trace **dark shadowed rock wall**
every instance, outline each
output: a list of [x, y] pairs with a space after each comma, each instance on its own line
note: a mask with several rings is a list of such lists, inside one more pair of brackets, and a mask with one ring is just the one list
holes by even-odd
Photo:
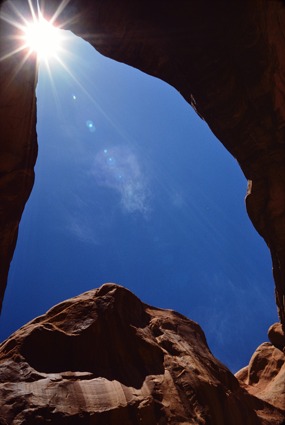
[[214, 358], [209, 350], [204, 334], [199, 325], [174, 311], [158, 309], [144, 304], [134, 295], [124, 288], [113, 284], [106, 284], [98, 289], [90, 291], [55, 306], [44, 315], [25, 325], [0, 345], [0, 401], [0, 425], [38, 425], [47, 423], [53, 425], [140, 425], [284, 425], [285, 411], [284, 383], [285, 363], [284, 353], [268, 343], [255, 354], [248, 368], [241, 371], [241, 384], [227, 368]]
[[[281, 322], [285, 324], [285, 132], [285, 70], [284, 49], [285, 7], [282, 1], [251, 0], [238, 2], [228, 1], [180, 1], [175, 3], [162, 1], [150, 2], [120, 1], [120, 7], [115, 7], [112, 1], [98, 2], [98, 9], [93, 7], [93, 2], [86, 1], [84, 20], [87, 34], [82, 34], [102, 53], [115, 59], [132, 65], [173, 85], [207, 122], [211, 129], [229, 151], [238, 161], [248, 181], [248, 190], [246, 204], [248, 213], [255, 227], [265, 240], [271, 252], [276, 286], [276, 299]], [[81, 33], [80, 24], [74, 23], [70, 27], [77, 33]]]
[[[71, 0], [59, 16], [58, 21], [93, 44], [100, 52], [119, 61], [125, 62], [172, 84], [207, 122], [214, 133], [237, 160], [249, 182], [246, 203], [248, 213], [255, 227], [265, 240], [271, 251], [276, 289], [276, 299], [281, 323], [285, 324], [285, 107], [285, 57], [284, 53], [285, 33], [285, 6], [282, 0], [213, 1], [207, 0], [177, 0], [174, 7], [173, 1], [105, 0]], [[18, 54], [1, 61], [0, 79], [1, 89], [1, 101], [0, 222], [0, 274], [1, 300], [4, 293], [9, 265], [16, 242], [18, 224], [33, 183], [33, 167], [36, 156], [35, 113], [35, 61], [31, 57], [19, 72], [19, 65], [25, 53]], [[1, 20], [1, 59], [13, 48], [14, 41], [6, 37], [14, 32], [13, 27]], [[47, 15], [52, 14], [61, 2], [50, 0], [41, 2]], [[25, 1], [9, 0], [4, 3], [23, 8]]]
[[[19, 222], [26, 202], [30, 194], [34, 180], [34, 169], [37, 153], [36, 122], [36, 101], [35, 96], [36, 74], [35, 60], [31, 58], [29, 61], [23, 62], [23, 55], [10, 55], [18, 46], [16, 41], [12, 37], [14, 32], [9, 24], [0, 19], [0, 108], [1, 112], [0, 123], [0, 132], [1, 136], [0, 147], [0, 310], [6, 285], [10, 262], [12, 258], [17, 239]], [[3, 6], [1, 16], [8, 9]]]

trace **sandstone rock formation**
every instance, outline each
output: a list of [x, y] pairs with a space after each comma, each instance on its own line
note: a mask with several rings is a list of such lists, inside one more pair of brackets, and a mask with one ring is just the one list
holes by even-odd
[[249, 393], [285, 411], [285, 356], [284, 352], [269, 343], [262, 343], [257, 349], [255, 353], [254, 353], [248, 366], [241, 370], [236, 375], [240, 382], [245, 384], [245, 387]]
[[[238, 161], [249, 182], [246, 202], [248, 213], [255, 227], [265, 240], [271, 251], [276, 287], [276, 300], [283, 329], [277, 324], [269, 332], [270, 343], [262, 344], [254, 354], [249, 365], [237, 374], [237, 379], [211, 355], [202, 332], [198, 325], [176, 313], [157, 309], [144, 305], [128, 291], [115, 285], [107, 285], [61, 304], [19, 330], [0, 346], [0, 399], [5, 401], [0, 405], [0, 425], [67, 424], [210, 424], [225, 425], [284, 424], [284, 406], [285, 246], [285, 63], [284, 49], [285, 7], [282, 0], [251, 0], [240, 2], [200, 0], [196, 1], [178, 0], [174, 3], [163, 0], [150, 1], [130, 0], [114, 0], [71, 0], [64, 2], [58, 21], [90, 42], [103, 54], [136, 67], [173, 85], [207, 122], [214, 133]], [[3, 298], [10, 263], [16, 243], [19, 222], [34, 181], [34, 165], [37, 157], [35, 88], [36, 82], [36, 64], [34, 56], [25, 61], [25, 52], [10, 53], [16, 49], [18, 29], [9, 23], [21, 14], [29, 14], [28, 2], [21, 0], [1, 1], [0, 42], [1, 132], [0, 155], [0, 307]], [[60, 3], [56, 0], [40, 0], [47, 15], [52, 15]]]
[[[20, 425], [57, 424], [66, 425], [114, 425], [158, 424], [203, 425], [279, 425], [284, 424], [285, 415], [284, 394], [284, 353], [267, 344], [259, 350], [250, 363], [249, 372], [242, 370], [242, 387], [229, 370], [212, 356], [201, 327], [174, 311], [158, 309], [144, 304], [128, 290], [115, 284], [106, 284], [99, 288], [63, 302], [21, 328], [0, 346], [0, 425]], [[274, 376], [276, 381], [275, 385], [268, 385]], [[263, 372], [264, 362], [268, 366]]]
[[[17, 240], [19, 222], [26, 202], [33, 186], [34, 178], [34, 167], [37, 155], [36, 118], [36, 101], [35, 94], [36, 76], [35, 59], [22, 62], [23, 57], [16, 55], [9, 56], [17, 47], [17, 41], [11, 37], [15, 31], [7, 21], [0, 19], [0, 101], [1, 119], [0, 124], [1, 132], [0, 155], [0, 311], [5, 290], [9, 267]], [[8, 8], [4, 6], [1, 10], [1, 18]]]
[[271, 343], [277, 348], [284, 351], [285, 349], [285, 336], [284, 332], [280, 323], [275, 323], [269, 328], [268, 332], [268, 336]]
[[[168, 82], [178, 89], [185, 98], [207, 122], [215, 134], [238, 161], [249, 182], [247, 201], [248, 214], [257, 230], [264, 238], [271, 251], [276, 287], [276, 299], [281, 321], [285, 327], [285, 134], [285, 64], [284, 45], [285, 11], [284, 2], [280, 0], [249, 0], [245, 2], [215, 1], [205, 0], [193, 1], [179, 0], [174, 3], [163, 0], [151, 1], [121, 0], [120, 5], [114, 0], [74, 0], [64, 2], [57, 20], [89, 41], [102, 53], [117, 60], [127, 63]], [[18, 224], [33, 183], [33, 166], [36, 158], [35, 111], [35, 63], [31, 57], [19, 71], [25, 52], [7, 57], [8, 52], [18, 47], [12, 37], [17, 29], [1, 19], [1, 59], [0, 83], [1, 87], [1, 151], [0, 174], [1, 196], [0, 223], [0, 276], [1, 300], [4, 293], [9, 265], [16, 242]], [[26, 2], [19, 0], [7, 0], [1, 10], [13, 18], [27, 6]], [[41, 5], [47, 15], [53, 14], [61, 2], [40, 0]]]

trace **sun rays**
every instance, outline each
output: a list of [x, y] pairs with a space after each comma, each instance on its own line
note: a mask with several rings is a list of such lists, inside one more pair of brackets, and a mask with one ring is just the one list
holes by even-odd
[[58, 23], [60, 16], [70, 0], [63, 0], [59, 5], [51, 17], [40, 9], [39, 1], [28, 0], [25, 2], [20, 2], [8, 1], [5, 6], [1, 11], [1, 19], [5, 26], [4, 40], [6, 48], [1, 51], [0, 61], [19, 58], [18, 73], [28, 60], [35, 60], [38, 62], [44, 62], [49, 68], [51, 60], [55, 60], [59, 63], [63, 62], [63, 56], [66, 52], [64, 44], [64, 32], [60, 29], [67, 24], [64, 22]]
[[24, 33], [24, 46], [30, 49], [30, 53], [35, 52], [40, 60], [48, 60], [53, 57], [60, 53], [62, 38], [60, 30], [50, 23], [50, 22], [43, 18], [42, 14], [39, 14], [38, 18], [34, 21], [26, 26]]

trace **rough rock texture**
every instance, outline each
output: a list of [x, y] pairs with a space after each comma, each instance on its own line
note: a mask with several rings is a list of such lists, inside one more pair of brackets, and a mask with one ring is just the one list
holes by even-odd
[[[66, 27], [87, 39], [102, 53], [165, 80], [178, 89], [185, 98], [207, 122], [215, 134], [238, 161], [249, 182], [247, 201], [248, 214], [257, 230], [264, 238], [271, 251], [276, 287], [276, 299], [281, 321], [285, 327], [285, 117], [285, 29], [285, 6], [282, 0], [213, 1], [209, 0], [177, 0], [174, 6], [172, 1], [158, 0], [154, 1], [120, 0], [119, 7], [116, 0], [72, 0], [64, 3], [66, 7], [58, 17], [58, 22], [64, 22]], [[0, 276], [1, 298], [5, 289], [7, 273], [15, 244], [18, 223], [33, 182], [33, 165], [36, 157], [34, 84], [35, 80], [34, 61], [29, 60], [21, 71], [17, 72], [24, 53], [20, 53], [1, 62], [0, 83], [3, 91], [0, 97], [2, 118], [1, 125], [1, 155], [3, 159], [0, 164], [1, 203]], [[16, 40], [3, 40], [3, 36], [10, 36], [14, 29], [1, 20], [1, 58]], [[57, 0], [42, 1], [41, 2], [47, 15], [52, 14], [59, 4]], [[19, 12], [25, 3], [21, 0], [7, 0], [6, 5], [15, 5]], [[10, 15], [17, 15], [14, 9], [10, 8]]]
[[[115, 284], [106, 284], [98, 289], [90, 291], [55, 306], [44, 315], [27, 324], [0, 345], [0, 425], [33, 425], [46, 423], [57, 425], [99, 425], [131, 425], [142, 424], [153, 425], [164, 424], [227, 425], [284, 424], [285, 412], [284, 397], [284, 354], [268, 344], [257, 353], [249, 366], [249, 381], [242, 387], [228, 369], [213, 357], [209, 350], [202, 329], [195, 323], [173, 311], [154, 308], [144, 304], [128, 290]], [[279, 379], [270, 389], [267, 384], [273, 376]], [[264, 362], [269, 366], [263, 371]], [[247, 392], [249, 384], [251, 393]]]
[[[244, 388], [251, 394], [285, 411], [285, 337], [280, 323], [276, 323], [268, 329], [268, 336], [271, 342], [272, 343], [264, 343], [259, 346], [253, 355], [248, 366], [242, 369], [235, 375]], [[285, 422], [285, 415], [284, 417], [284, 424]]]
[[269, 343], [262, 343], [257, 349], [250, 361], [249, 365], [237, 373], [236, 376], [250, 394], [254, 395], [268, 403], [269, 403], [284, 410], [284, 424], [285, 422], [285, 353]]
[[284, 332], [280, 323], [275, 323], [269, 328], [268, 332], [268, 336], [271, 343], [277, 348], [284, 351], [285, 353], [285, 336]]

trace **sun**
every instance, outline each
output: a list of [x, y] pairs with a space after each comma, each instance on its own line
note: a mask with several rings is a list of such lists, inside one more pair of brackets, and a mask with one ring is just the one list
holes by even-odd
[[67, 52], [66, 35], [64, 29], [72, 19], [63, 20], [62, 13], [71, 0], [62, 0], [58, 2], [53, 14], [47, 13], [46, 9], [41, 9], [39, 0], [12, 0], [6, 2], [0, 14], [0, 25], [4, 20], [6, 34], [0, 59], [0, 63], [5, 60], [8, 60], [18, 54], [19, 58], [18, 72], [31, 57], [36, 58], [38, 62], [44, 62], [48, 67], [53, 58], [59, 63], [64, 65], [64, 57]]
[[61, 48], [62, 40], [61, 32], [59, 28], [55, 27], [52, 23], [48, 21], [41, 15], [38, 18], [25, 26], [23, 39], [26, 47], [29, 48], [31, 53], [34, 52], [37, 54], [38, 59], [42, 59], [47, 60], [53, 57], [57, 56]]

